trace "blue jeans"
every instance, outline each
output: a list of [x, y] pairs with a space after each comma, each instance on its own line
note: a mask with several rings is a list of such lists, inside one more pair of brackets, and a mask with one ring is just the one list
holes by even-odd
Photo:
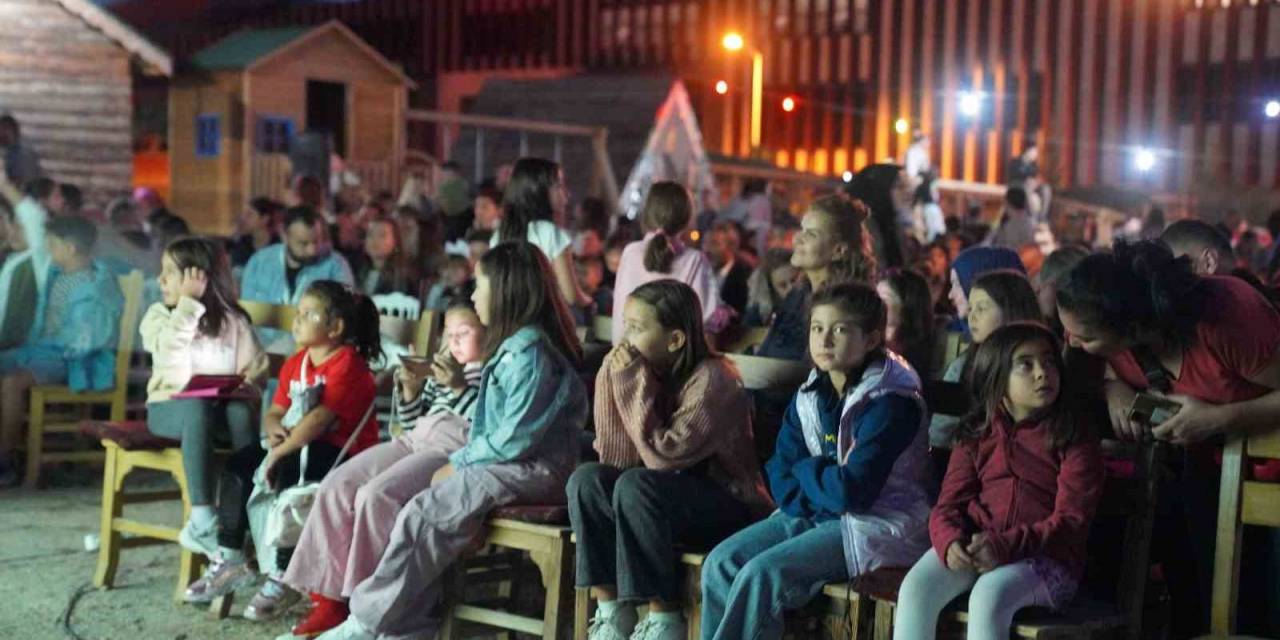
[[715, 548], [704, 561], [702, 572], [702, 640], [781, 638], [783, 633], [783, 615], [786, 610], [803, 607], [829, 582], [848, 579], [839, 519], [817, 522], [776, 512], [771, 516], [729, 537]]

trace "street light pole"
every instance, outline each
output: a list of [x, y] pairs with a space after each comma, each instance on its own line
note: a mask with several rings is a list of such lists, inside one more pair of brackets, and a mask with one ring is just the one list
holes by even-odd
[[753, 155], [759, 153], [761, 146], [763, 87], [763, 78], [764, 68], [763, 55], [757, 50], [753, 50], [752, 59], [752, 89], [750, 142]]
[[[758, 154], [761, 146], [764, 60], [763, 55], [759, 49], [751, 46], [752, 64], [751, 97], [749, 121], [749, 139], [752, 156]], [[736, 32], [729, 32], [722, 39], [722, 47], [731, 52], [736, 52], [745, 48], [746, 44], [742, 35]]]

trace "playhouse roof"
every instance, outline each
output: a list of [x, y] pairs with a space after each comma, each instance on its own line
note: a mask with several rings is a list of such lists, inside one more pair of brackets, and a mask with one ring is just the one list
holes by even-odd
[[335, 33], [349, 42], [405, 85], [413, 89], [417, 85], [397, 66], [392, 63], [339, 21], [334, 20], [318, 26], [247, 29], [235, 32], [194, 54], [190, 61], [194, 67], [208, 71], [239, 70], [251, 70], [268, 62], [275, 57], [308, 41], [329, 33]]
[[238, 69], [243, 69], [301, 37], [312, 29], [306, 27], [278, 28], [243, 30], [231, 34], [197, 53], [192, 57], [191, 62], [196, 67], [210, 71]]

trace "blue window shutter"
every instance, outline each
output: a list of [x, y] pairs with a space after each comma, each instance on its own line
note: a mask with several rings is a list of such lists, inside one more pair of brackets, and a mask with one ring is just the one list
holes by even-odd
[[196, 157], [217, 157], [220, 153], [220, 120], [217, 114], [203, 114], [196, 117]]

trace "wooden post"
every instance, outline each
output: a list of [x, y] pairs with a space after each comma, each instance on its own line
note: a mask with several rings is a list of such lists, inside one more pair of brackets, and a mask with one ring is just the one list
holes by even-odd
[[475, 138], [475, 156], [474, 179], [474, 184], [480, 184], [483, 180], [484, 176], [485, 156], [484, 146], [485, 140], [485, 129], [477, 127]]

